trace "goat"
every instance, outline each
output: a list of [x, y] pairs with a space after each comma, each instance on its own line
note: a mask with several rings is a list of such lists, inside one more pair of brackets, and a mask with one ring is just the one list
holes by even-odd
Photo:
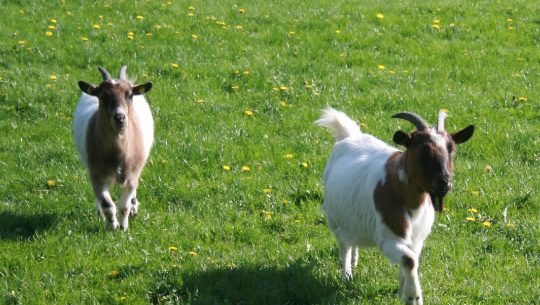
[[358, 125], [344, 113], [328, 107], [315, 123], [333, 131], [336, 142], [323, 174], [324, 190], [323, 210], [326, 216], [328, 225], [338, 241], [344, 278], [349, 281], [352, 277], [352, 268], [358, 264], [358, 247], [377, 246], [393, 264], [400, 264], [400, 299], [408, 304], [423, 304], [421, 289], [418, 276], [419, 258], [424, 241], [430, 233], [435, 216], [435, 211], [443, 210], [443, 197], [451, 190], [453, 181], [453, 163], [452, 159], [456, 145], [465, 142], [471, 138], [475, 127], [471, 125], [455, 133], [449, 133], [444, 130], [445, 112], [440, 112], [437, 129], [430, 128], [420, 116], [409, 112], [399, 113], [391, 117], [407, 120], [415, 125], [417, 130], [410, 133], [398, 131], [393, 136], [394, 143], [405, 146], [406, 151], [400, 151], [371, 135], [362, 133]]
[[[151, 90], [152, 86], [151, 82], [138, 85], [134, 85], [127, 80], [126, 73], [127, 66], [123, 66], [120, 70], [119, 76], [117, 80], [111, 78], [110, 74], [102, 67], [98, 68], [104, 78], [99, 87], [80, 80], [78, 86], [83, 91], [74, 114], [74, 138], [78, 152], [89, 173], [89, 177], [92, 184], [96, 207], [99, 215], [104, 219], [106, 228], [116, 229], [120, 226], [125, 231], [128, 227], [129, 216], [134, 216], [138, 213], [139, 203], [136, 196], [138, 181], [151, 149], [154, 139], [154, 125], [150, 108], [143, 94]], [[109, 193], [109, 188], [116, 183], [121, 186], [118, 210], [118, 222], [116, 214], [116, 207]]]

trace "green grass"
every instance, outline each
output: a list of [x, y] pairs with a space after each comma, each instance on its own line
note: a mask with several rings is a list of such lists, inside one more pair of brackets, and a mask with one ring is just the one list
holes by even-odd
[[[0, 304], [397, 304], [398, 272], [377, 250], [362, 251], [353, 282], [346, 284], [341, 280], [337, 247], [320, 210], [322, 194], [321, 176], [334, 142], [329, 132], [313, 125], [323, 107], [331, 104], [364, 124], [364, 130], [389, 142], [397, 128], [411, 129], [410, 125], [389, 118], [402, 110], [415, 111], [433, 123], [440, 107], [449, 109], [448, 129], [457, 130], [472, 123], [478, 128], [472, 140], [460, 147], [456, 157], [455, 189], [446, 200], [448, 211], [439, 215], [423, 252], [420, 270], [426, 304], [537, 304], [540, 297], [539, 187], [540, 183], [540, 91], [537, 85], [540, 73], [540, 7], [532, 1], [407, 1], [388, 3], [384, 1], [209, 1], [16, 1], [0, 0], [0, 279]], [[152, 80], [155, 86], [148, 96], [156, 121], [156, 142], [139, 188], [141, 211], [126, 233], [105, 231], [95, 212], [89, 181], [76, 153], [72, 137], [72, 114], [80, 94], [76, 81], [99, 82], [98, 64], [116, 74], [121, 64], [128, 64], [128, 74], [142, 82]], [[474, 223], [464, 220], [474, 215]], [[432, 26], [439, 19], [439, 30]]]

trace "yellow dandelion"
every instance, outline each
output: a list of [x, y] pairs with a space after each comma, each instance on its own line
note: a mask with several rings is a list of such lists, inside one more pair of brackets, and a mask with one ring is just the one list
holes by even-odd
[[232, 84], [231, 89], [236, 90], [238, 90], [240, 88], [239, 85], [233, 85]]
[[197, 253], [193, 251], [191, 251], [187, 253], [189, 254], [187, 255], [193, 256], [191, 257], [197, 256]]
[[26, 43], [26, 41], [24, 40], [19, 40], [18, 43], [20, 45], [25, 45]]
[[134, 38], [134, 33], [132, 32], [128, 32], [127, 36], [129, 40], [133, 40]]
[[48, 187], [52, 187], [56, 185], [56, 181], [51, 179], [47, 180], [47, 185]]
[[243, 30], [243, 26], [239, 25], [237, 25], [236, 24], [235, 29], [239, 31]]
[[377, 66], [379, 70], [385, 70], [386, 67], [384, 65], [380, 64]]
[[440, 29], [440, 25], [438, 24], [434, 24], [433, 23], [432, 28], [435, 29], [439, 30]]
[[245, 9], [241, 8], [237, 11], [241, 14], [243, 14], [247, 11]]
[[53, 30], [57, 29], [56, 28], [56, 26], [52, 25], [50, 25], [49, 24], [48, 29]]
[[287, 153], [285, 156], [284, 154], [284, 158], [287, 159], [292, 159], [294, 158], [294, 154], [292, 153]]
[[300, 165], [302, 166], [300, 167], [307, 168], [309, 167], [309, 163], [307, 162], [302, 162]]
[[376, 18], [381, 20], [384, 19], [384, 15], [381, 13], [377, 13], [376, 16]]
[[101, 22], [104, 18], [104, 16], [103, 15], [99, 15], [98, 17], [100, 21], [101, 19]]
[[198, 39], [200, 37], [196, 34], [191, 34], [191, 38], [194, 40]]
[[224, 171], [230, 171], [231, 169], [232, 168], [228, 165], [223, 165], [222, 167]]
[[179, 68], [179, 64], [173, 63], [171, 63], [170, 66], [171, 68], [175, 69]]
[[287, 105], [288, 104], [284, 101], [280, 101], [279, 104], [280, 107], [286, 107]]
[[526, 102], [527, 101], [527, 97], [523, 96], [519, 96], [521, 97], [518, 97], [518, 101], [521, 102]]
[[514, 30], [514, 27], [510, 26], [509, 25], [508, 30]]
[[53, 74], [54, 75], [50, 75], [50, 80], [54, 80], [53, 81], [57, 80], [57, 76]]
[[487, 220], [483, 222], [482, 223], [481, 225], [486, 228], [493, 226], [491, 225], [493, 224], [489, 221]]
[[440, 20], [438, 19], [434, 19], [433, 22], [433, 24], [440, 24]]
[[116, 270], [112, 270], [114, 271], [111, 271], [110, 275], [113, 277], [118, 277], [120, 275], [120, 271]]
[[189, 6], [188, 9], [189, 10], [193, 11], [196, 10], [194, 6]]
[[118, 299], [121, 301], [125, 300], [128, 298], [126, 296], [122, 296]]
[[272, 188], [266, 188], [262, 190], [263, 193], [268, 194], [272, 193]]
[[100, 29], [101, 27], [101, 26], [97, 24], [93, 24], [92, 27], [94, 29]]
[[289, 30], [288, 35], [293, 36], [296, 34], [294, 31], [290, 31]]
[[335, 33], [339, 35], [340, 33], [341, 35], [341, 31], [339, 30], [335, 30]]
[[86, 36], [82, 36], [80, 37], [82, 41], [88, 41], [89, 40]]
[[49, 37], [53, 36], [53, 32], [49, 31], [46, 31], [45, 34], [45, 36]]
[[241, 169], [242, 171], [243, 172], [250, 172], [250, 170], [251, 170], [249, 166], [245, 165], [244, 166], [243, 165]]
[[512, 23], [513, 21], [513, 19], [512, 18], [508, 18], [507, 21], [508, 23]]
[[137, 20], [141, 21], [145, 18], [143, 16], [139, 15], [137, 15], [136, 18]]
[[282, 91], [288, 91], [289, 89], [289, 87], [285, 86], [279, 86], [279, 90]]
[[513, 223], [508, 223], [504, 226], [506, 226], [506, 228], [511, 229], [515, 228], [515, 224]]
[[280, 202], [285, 206], [287, 206], [289, 203], [290, 202], [286, 199], [284, 199]]
[[170, 246], [169, 245], [168, 250], [172, 252], [176, 252], [178, 250], [177, 247], [173, 246]]
[[272, 217], [272, 212], [263, 210], [261, 213], [262, 217], [267, 220], [271, 219]]
[[478, 191], [471, 191], [471, 194], [475, 196], [479, 196], [480, 194], [480, 192]]
[[469, 208], [467, 211], [474, 213], [478, 213], [478, 210], [474, 208]]
[[49, 19], [49, 22], [52, 23], [56, 24], [57, 22], [58, 21], [54, 18]]
[[493, 170], [492, 166], [488, 165], [486, 165], [484, 169], [486, 172], [493, 172]]
[[475, 218], [470, 216], [468, 217], [466, 217], [465, 220], [470, 222], [474, 222], [475, 220]]
[[456, 27], [455, 23], [450, 23], [449, 26], [452, 30], [453, 29]]
[[253, 111], [251, 110], [245, 110], [244, 112], [244, 116], [245, 115], [249, 117], [254, 115]]

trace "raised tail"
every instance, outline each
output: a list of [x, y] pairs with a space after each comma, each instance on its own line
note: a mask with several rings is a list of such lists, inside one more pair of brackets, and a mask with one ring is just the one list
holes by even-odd
[[336, 110], [330, 107], [328, 107], [322, 111], [322, 115], [315, 123], [320, 126], [331, 129], [337, 142], [342, 140], [347, 137], [360, 135], [361, 133], [360, 127], [349, 117], [345, 113]]

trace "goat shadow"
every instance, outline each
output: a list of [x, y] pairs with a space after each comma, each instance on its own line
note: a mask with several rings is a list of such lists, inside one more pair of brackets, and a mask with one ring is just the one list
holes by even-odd
[[32, 239], [35, 235], [48, 229], [53, 226], [56, 221], [56, 216], [53, 214], [25, 214], [8, 211], [0, 213], [0, 240], [27, 240]]
[[340, 303], [339, 287], [336, 283], [324, 277], [319, 276], [314, 272], [314, 268], [306, 263], [295, 262], [287, 267], [282, 268], [274, 267], [246, 267], [226, 268], [192, 272], [187, 274], [163, 273], [156, 276], [159, 280], [151, 291], [150, 300], [152, 304], [160, 304], [165, 300], [189, 304], [247, 305], [252, 304], [262, 305], [267, 304], [333, 304]]

